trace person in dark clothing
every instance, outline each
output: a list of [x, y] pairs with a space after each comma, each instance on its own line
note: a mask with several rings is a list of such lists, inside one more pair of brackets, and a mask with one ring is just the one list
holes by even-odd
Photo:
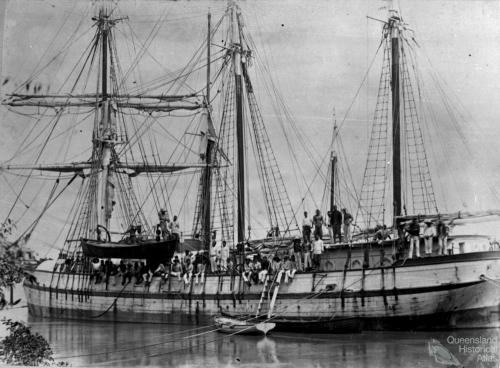
[[295, 237], [293, 241], [293, 249], [295, 260], [296, 266], [298, 271], [303, 271], [302, 262], [302, 253], [303, 249], [301, 240], [299, 237]]
[[333, 206], [333, 210], [328, 213], [330, 222], [331, 234], [330, 233], [333, 243], [337, 243], [337, 239], [338, 237], [338, 242], [341, 242], [341, 232], [342, 218], [342, 214], [337, 208], [337, 206]]
[[323, 226], [324, 220], [322, 215], [319, 209], [318, 210], [317, 208], [316, 213], [313, 217], [314, 233], [315, 237], [317, 234], [321, 240], [323, 236]]
[[[124, 268], [125, 266], [125, 270], [122, 274], [123, 276], [122, 281], [122, 285], [124, 285], [130, 283], [132, 279], [133, 273], [132, 263], [131, 265], [130, 261], [126, 266], [123, 264]], [[120, 267], [120, 270], [122, 270], [122, 267]]]
[[110, 259], [108, 258], [105, 263], [104, 265], [105, 283], [108, 284], [110, 275], [112, 275], [112, 274], [114, 270], [114, 266]]
[[157, 223], [155, 232], [156, 236], [155, 239], [156, 241], [160, 241], [162, 236], [162, 230], [160, 224], [158, 224]]
[[135, 243], [136, 241], [136, 227], [132, 225], [131, 225], [128, 231], [129, 233], [129, 243]]
[[134, 263], [133, 274], [136, 280], [136, 284], [140, 284], [142, 281], [141, 272], [141, 268], [138, 262], [136, 262]]
[[420, 226], [416, 218], [413, 218], [413, 219], [408, 226], [408, 227], [407, 231], [410, 237], [410, 248], [408, 257], [409, 259], [413, 258], [413, 250], [415, 247], [416, 251], [416, 254], [417, 258], [420, 258]]
[[304, 243], [310, 243], [311, 241], [311, 237], [312, 221], [308, 216], [308, 211], [304, 212], [304, 218], [302, 222], [302, 230]]

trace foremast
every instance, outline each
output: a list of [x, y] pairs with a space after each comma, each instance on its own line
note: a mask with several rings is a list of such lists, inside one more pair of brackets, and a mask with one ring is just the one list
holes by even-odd
[[114, 200], [115, 178], [115, 169], [112, 163], [112, 156], [115, 151], [115, 145], [117, 142], [116, 115], [114, 110], [110, 108], [110, 100], [108, 97], [108, 40], [113, 26], [117, 20], [110, 19], [105, 9], [101, 9], [97, 20], [98, 32], [100, 36], [101, 50], [101, 102], [96, 113], [98, 120], [94, 126], [93, 141], [93, 161], [99, 163], [98, 179], [97, 206], [97, 225], [103, 226], [108, 230], [115, 202]]
[[[35, 170], [55, 172], [71, 172], [83, 178], [90, 178], [85, 187], [85, 198], [79, 207], [69, 238], [82, 237], [103, 239], [103, 234], [97, 228], [101, 226], [109, 230], [115, 204], [119, 203], [124, 219], [117, 225], [125, 228], [113, 233], [123, 234], [127, 227], [140, 223], [147, 232], [151, 230], [134, 193], [132, 186], [128, 179], [142, 173], [167, 173], [192, 168], [206, 168], [208, 163], [194, 163], [172, 164], [150, 163], [142, 153], [142, 160], [137, 162], [132, 161], [114, 148], [118, 145], [130, 145], [124, 121], [118, 126], [117, 114], [122, 109], [130, 109], [148, 113], [159, 112], [171, 112], [177, 110], [198, 110], [209, 105], [202, 102], [202, 95], [197, 93], [173, 95], [163, 94], [131, 94], [121, 92], [117, 75], [119, 71], [113, 29], [117, 23], [128, 18], [112, 18], [104, 5], [92, 19], [96, 26], [96, 32], [89, 46], [85, 61], [71, 90], [66, 93], [27, 94], [19, 93], [8, 94], [2, 103], [17, 108], [21, 107], [42, 108], [53, 108], [57, 113], [58, 119], [66, 113], [86, 107], [95, 109], [92, 133], [92, 154], [89, 160], [81, 162], [63, 162], [21, 165], [0, 165], [0, 169], [15, 170]], [[82, 75], [91, 75], [93, 60], [98, 60], [95, 93], [74, 92]], [[115, 187], [119, 196], [115, 199]]]

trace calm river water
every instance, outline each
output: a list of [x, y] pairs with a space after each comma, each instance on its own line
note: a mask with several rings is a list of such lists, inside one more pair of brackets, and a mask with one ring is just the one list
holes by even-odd
[[[30, 320], [33, 329], [47, 338], [52, 345], [57, 358], [69, 362], [74, 366], [102, 365], [113, 366], [217, 367], [445, 367], [447, 355], [440, 350], [437, 354], [430, 354], [429, 343], [432, 351], [438, 344], [452, 354], [464, 367], [498, 367], [498, 341], [500, 337], [500, 329], [429, 332], [366, 332], [358, 334], [296, 334], [275, 332], [270, 337], [248, 336], [229, 336], [213, 332], [211, 328], [199, 329], [185, 325], [135, 324], [41, 320]], [[460, 343], [459, 338], [474, 338], [490, 338], [489, 342], [471, 341]], [[482, 352], [466, 352], [464, 348], [483, 347]], [[484, 356], [485, 347], [492, 352], [489, 357]]]

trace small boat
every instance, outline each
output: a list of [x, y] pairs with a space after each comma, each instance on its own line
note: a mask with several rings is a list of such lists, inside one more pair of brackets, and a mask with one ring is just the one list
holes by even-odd
[[150, 239], [142, 241], [131, 241], [127, 242], [122, 241], [118, 242], [101, 242], [89, 239], [83, 239], [81, 244], [84, 255], [89, 257], [108, 258], [121, 258], [136, 259], [149, 258], [153, 259], [159, 257], [162, 261], [171, 259], [175, 251], [178, 241], [175, 239], [157, 241], [153, 239]]
[[275, 328], [276, 324], [267, 322], [252, 322], [244, 320], [240, 320], [235, 318], [217, 316], [214, 320], [219, 332], [223, 333], [236, 334], [262, 334], [267, 335], [271, 330]]

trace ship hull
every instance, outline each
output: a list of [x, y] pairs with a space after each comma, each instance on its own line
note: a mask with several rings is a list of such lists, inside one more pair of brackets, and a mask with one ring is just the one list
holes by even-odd
[[[337, 332], [367, 330], [419, 330], [500, 327], [500, 252], [482, 252], [425, 260], [420, 260], [397, 266], [383, 267], [359, 270], [335, 271], [297, 274], [291, 282], [281, 284], [272, 313], [277, 330], [324, 332]], [[34, 280], [24, 281], [30, 314], [38, 317], [136, 322], [212, 324], [214, 316], [222, 313], [228, 316], [255, 315], [261, 296], [263, 285], [246, 285], [239, 275], [208, 275], [204, 283], [184, 285], [182, 281], [172, 279], [162, 284], [156, 279], [147, 287], [130, 284], [122, 287], [120, 280], [110, 279], [107, 284], [90, 284], [87, 288], [77, 287], [85, 284], [85, 275], [71, 274], [53, 274], [37, 270]], [[260, 312], [264, 320], [269, 308], [270, 298], [264, 298]]]

